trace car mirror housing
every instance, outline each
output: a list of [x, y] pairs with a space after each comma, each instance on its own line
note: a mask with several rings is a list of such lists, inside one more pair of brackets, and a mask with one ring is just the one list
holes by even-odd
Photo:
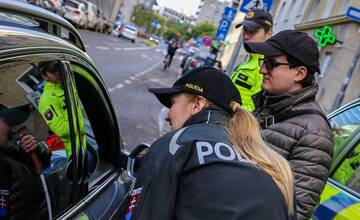
[[148, 144], [144, 143], [143, 143], [139, 145], [128, 155], [127, 162], [127, 174], [130, 179], [134, 181], [136, 180], [135, 171], [140, 165], [142, 158], [150, 146]]

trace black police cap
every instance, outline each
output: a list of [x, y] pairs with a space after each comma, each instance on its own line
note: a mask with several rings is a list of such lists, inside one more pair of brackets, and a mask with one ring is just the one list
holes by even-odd
[[266, 56], [272, 56], [287, 55], [293, 57], [305, 66], [310, 69], [314, 72], [320, 73], [319, 60], [319, 51], [317, 45], [313, 39], [306, 33], [294, 30], [285, 30], [278, 33], [264, 42], [244, 42], [244, 47], [248, 52], [253, 53], [262, 54]]
[[206, 98], [213, 103], [217, 105], [226, 111], [232, 114], [232, 110], [229, 105], [231, 101], [235, 101], [241, 103], [240, 95], [237, 89], [233, 83], [230, 79], [225, 73], [220, 70], [210, 67], [199, 67], [185, 74], [174, 83], [172, 87], [168, 88], [150, 88], [149, 91], [153, 93], [163, 105], [169, 108], [171, 107], [171, 97], [176, 94], [184, 92], [205, 97]]
[[255, 8], [255, 9], [250, 10], [246, 15], [244, 21], [241, 22], [236, 25], [235, 28], [238, 28], [242, 26], [243, 24], [247, 29], [252, 30], [258, 30], [259, 28], [272, 27], [273, 23], [273, 20], [271, 14], [266, 11], [262, 9]]

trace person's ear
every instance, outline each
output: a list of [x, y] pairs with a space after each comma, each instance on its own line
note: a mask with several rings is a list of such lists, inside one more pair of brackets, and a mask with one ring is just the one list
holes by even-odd
[[272, 37], [273, 33], [272, 28], [270, 28], [265, 34], [265, 40], [266, 40]]
[[194, 115], [201, 111], [203, 109], [208, 106], [208, 104], [207, 99], [201, 96], [197, 96], [197, 98], [196, 96], [193, 102], [192, 115]]
[[294, 80], [297, 82], [299, 82], [306, 78], [306, 77], [308, 73], [307, 68], [304, 66], [298, 66], [300, 67], [296, 67], [297, 73], [296, 72]]

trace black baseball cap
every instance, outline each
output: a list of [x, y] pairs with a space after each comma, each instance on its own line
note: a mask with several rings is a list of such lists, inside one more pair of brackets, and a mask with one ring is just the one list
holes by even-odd
[[28, 105], [26, 105], [10, 108], [6, 108], [6, 107], [2, 105], [0, 109], [0, 119], [2, 119], [10, 126], [16, 126], [26, 121], [29, 115], [30, 109]]
[[320, 73], [319, 60], [319, 51], [317, 45], [313, 39], [306, 33], [294, 30], [285, 30], [278, 33], [264, 42], [244, 42], [244, 47], [249, 53], [253, 53], [262, 54], [266, 56], [274, 56], [287, 55], [293, 57], [305, 66], [310, 69], [314, 72]]
[[271, 14], [266, 11], [262, 9], [255, 8], [255, 9], [250, 10], [246, 15], [244, 21], [241, 22], [236, 25], [235, 28], [238, 28], [242, 26], [243, 24], [247, 29], [252, 30], [258, 30], [260, 28], [268, 27], [272, 27], [273, 23], [273, 20]]
[[232, 113], [232, 110], [229, 105], [231, 101], [235, 101], [241, 104], [240, 94], [235, 86], [228, 76], [225, 73], [218, 69], [210, 67], [200, 67], [192, 70], [184, 75], [175, 82], [172, 87], [168, 88], [150, 88], [149, 91], [154, 94], [163, 105], [169, 108], [171, 107], [171, 97], [176, 94], [184, 92], [205, 97], [210, 101], [230, 113]]
[[58, 70], [59, 70], [60, 66], [60, 65], [59, 61], [43, 61], [38, 64], [38, 69], [40, 74], [44, 74], [46, 70], [47, 71], [52, 73], [54, 72]]

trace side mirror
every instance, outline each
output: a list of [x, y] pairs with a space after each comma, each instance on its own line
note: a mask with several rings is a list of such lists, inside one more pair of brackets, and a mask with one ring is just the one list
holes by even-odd
[[136, 161], [139, 161], [139, 158], [140, 158], [143, 156], [139, 157], [140, 153], [142, 153], [144, 150], [149, 149], [150, 146], [147, 144], [144, 143], [139, 145], [128, 155], [127, 164], [127, 174], [131, 180], [135, 181], [136, 180], [135, 173], [135, 165]]

